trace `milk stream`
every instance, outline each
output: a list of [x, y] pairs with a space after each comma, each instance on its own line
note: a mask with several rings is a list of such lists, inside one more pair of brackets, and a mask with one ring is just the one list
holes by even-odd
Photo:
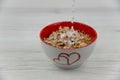
[[[75, 19], [75, 14], [74, 16], [75, 10], [75, 0], [72, 0], [72, 18], [71, 22], [73, 23]], [[72, 27], [73, 27], [73, 26], [72, 25]]]

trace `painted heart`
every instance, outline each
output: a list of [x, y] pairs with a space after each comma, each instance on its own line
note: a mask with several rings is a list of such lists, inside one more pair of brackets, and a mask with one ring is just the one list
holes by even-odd
[[80, 60], [80, 54], [76, 52], [73, 52], [69, 54], [65, 53], [61, 53], [56, 57], [58, 58], [55, 58], [52, 60], [60, 64], [65, 65], [71, 65]]

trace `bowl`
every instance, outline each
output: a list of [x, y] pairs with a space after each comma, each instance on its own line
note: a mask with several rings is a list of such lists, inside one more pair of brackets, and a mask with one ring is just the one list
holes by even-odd
[[[70, 21], [60, 21], [62, 22], [58, 22], [52, 23], [43, 27], [44, 28], [40, 31], [39, 38], [40, 36], [41, 45], [44, 51], [50, 60], [58, 67], [64, 69], [73, 69], [79, 67], [92, 53], [92, 52], [94, 49], [96, 43], [97, 37], [97, 33], [95, 29], [89, 25], [86, 24], [81, 22], [73, 22], [73, 23]], [[92, 41], [91, 43], [85, 46], [77, 48], [71, 49], [66, 49], [55, 47], [51, 45], [46, 43], [45, 41], [44, 43], [44, 38], [48, 37], [52, 32], [58, 30], [58, 28], [61, 26], [65, 26], [72, 27], [72, 25], [74, 29], [77, 30], [83, 31], [84, 33], [89, 35], [91, 37]]]

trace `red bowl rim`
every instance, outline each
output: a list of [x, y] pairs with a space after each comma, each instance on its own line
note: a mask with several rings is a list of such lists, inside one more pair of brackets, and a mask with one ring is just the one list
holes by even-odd
[[68, 49], [60, 48], [56, 47], [49, 44], [45, 42], [44, 41], [41, 36], [42, 33], [44, 29], [51, 25], [52, 25], [65, 22], [69, 22], [73, 23], [70, 21], [58, 21], [60, 22], [55, 22], [47, 25], [40, 30], [39, 36], [41, 41], [47, 45], [52, 47], [55, 48], [65, 50], [73, 50], [77, 49], [84, 48], [90, 45], [96, 41], [98, 36], [96, 30], [89, 25], [81, 22], [77, 22], [75, 21], [73, 22], [78, 23], [86, 26], [92, 29], [95, 34], [95, 37], [93, 41], [89, 44], [88, 45], [76, 48], [66, 48]]

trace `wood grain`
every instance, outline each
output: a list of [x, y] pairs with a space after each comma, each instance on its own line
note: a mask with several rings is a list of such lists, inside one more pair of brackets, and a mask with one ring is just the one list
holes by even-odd
[[42, 8], [39, 6], [31, 5], [32, 3], [31, 1], [26, 7], [25, 4], [27, 4], [27, 0], [25, 0], [25, 2], [22, 7], [22, 2], [20, 2], [21, 4], [17, 5], [18, 2], [14, 0], [10, 0], [13, 2], [6, 1], [2, 1], [2, 5], [0, 7], [0, 75], [1, 79], [0, 80], [64, 80], [116, 80], [120, 80], [120, 43], [120, 9], [119, 2], [116, 1], [118, 0], [105, 0], [101, 0], [99, 3], [94, 0], [92, 0], [96, 2], [91, 2], [92, 5], [88, 5], [90, 4], [86, 0], [81, 3], [83, 3], [87, 2], [87, 6], [83, 5], [79, 6], [80, 2], [77, 0], [78, 1], [77, 6], [75, 12], [75, 20], [78, 21], [86, 23], [91, 25], [97, 30], [98, 34], [98, 38], [96, 46], [94, 52], [84, 64], [82, 64], [80, 68], [73, 70], [62, 70], [53, 65], [52, 63], [47, 57], [41, 47], [39, 37], [39, 33], [42, 27], [50, 23], [58, 21], [71, 20], [72, 13], [71, 12], [71, 8], [68, 7], [71, 5], [67, 5], [63, 4], [65, 8], [60, 7], [56, 8], [54, 7], [55, 5], [51, 7], [42, 5], [44, 7]]

